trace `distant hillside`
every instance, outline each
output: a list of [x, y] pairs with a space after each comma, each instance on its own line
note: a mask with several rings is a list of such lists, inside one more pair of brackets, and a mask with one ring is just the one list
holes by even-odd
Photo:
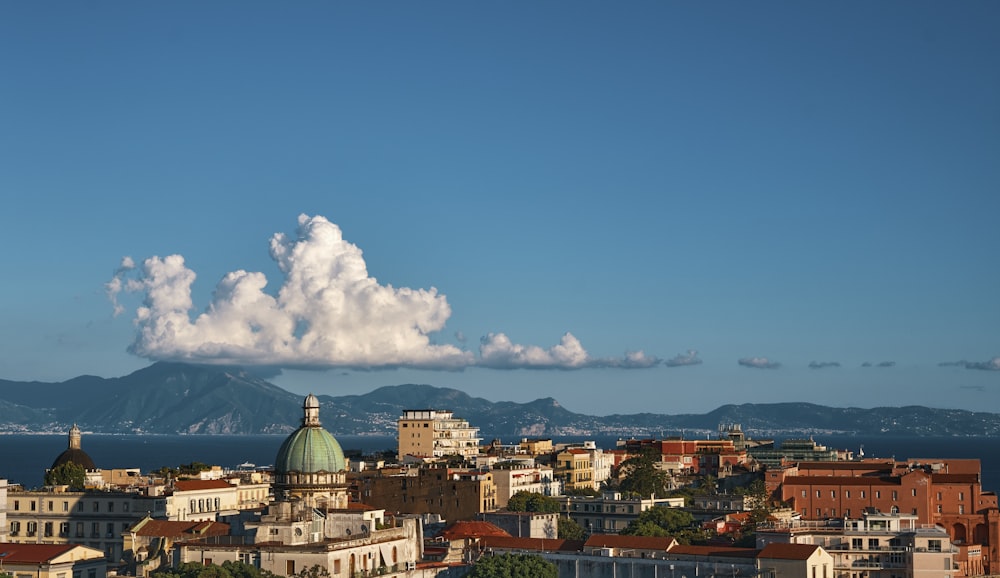
[[[492, 402], [457, 390], [426, 385], [408, 384], [382, 387], [364, 395], [320, 396], [323, 426], [335, 434], [394, 434], [397, 419], [405, 409], [445, 409], [479, 427], [484, 437], [593, 435], [658, 436], [684, 432], [690, 435], [712, 434], [720, 424], [737, 423], [754, 436], [832, 433], [943, 436], [1000, 436], [1000, 414], [935, 409], [917, 406], [867, 409], [835, 408], [806, 403], [725, 405], [707, 414], [664, 415], [648, 413], [594, 417], [567, 411], [552, 397], [526, 403]], [[300, 425], [302, 398], [256, 376], [244, 369], [171, 363], [158, 363], [118, 379], [83, 376], [59, 383], [0, 381], [0, 432], [41, 432], [64, 431], [75, 422], [87, 431], [108, 433], [203, 434], [287, 433]]]

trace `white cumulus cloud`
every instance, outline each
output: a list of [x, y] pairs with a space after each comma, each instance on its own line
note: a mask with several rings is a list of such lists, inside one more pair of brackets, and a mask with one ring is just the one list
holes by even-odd
[[[558, 344], [549, 348], [515, 344], [503, 333], [492, 333], [481, 339], [480, 356], [452, 345], [432, 343], [430, 335], [443, 329], [452, 312], [446, 298], [434, 289], [413, 289], [380, 284], [368, 273], [361, 249], [344, 239], [340, 227], [321, 216], [300, 215], [295, 238], [277, 232], [270, 240], [270, 253], [285, 278], [276, 291], [267, 291], [268, 280], [263, 273], [240, 270], [226, 274], [217, 284], [207, 309], [195, 316], [191, 289], [196, 277], [181, 255], [147, 258], [138, 265], [127, 256], [105, 287], [117, 315], [125, 310], [117, 299], [122, 290], [143, 295], [143, 303], [135, 312], [136, 337], [128, 350], [148, 359], [255, 366], [314, 368], [349, 367], [362, 369], [404, 367], [435, 369], [457, 369], [477, 365], [494, 368], [578, 369], [588, 367], [644, 368], [657, 365], [661, 361], [640, 351], [627, 353], [623, 358], [592, 358], [574, 336], [567, 332]], [[464, 342], [464, 334], [456, 332], [458, 341]]]
[[527, 368], [532, 369], [551, 369], [610, 368], [624, 368], [629, 369], [653, 367], [662, 361], [655, 357], [647, 356], [643, 351], [629, 352], [622, 358], [592, 358], [576, 337], [570, 333], [565, 333], [558, 344], [546, 349], [540, 347], [515, 344], [504, 333], [491, 333], [481, 339], [479, 365], [499, 369]]
[[762, 369], [778, 369], [781, 365], [779, 362], [771, 360], [765, 357], [752, 357], [750, 358], [742, 358], [738, 360], [738, 364], [747, 367]]

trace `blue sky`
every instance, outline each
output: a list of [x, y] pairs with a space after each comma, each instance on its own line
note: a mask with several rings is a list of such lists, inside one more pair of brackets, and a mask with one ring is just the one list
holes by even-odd
[[726, 403], [802, 400], [838, 406], [921, 405], [1000, 411], [1000, 35], [1000, 5], [993, 2], [761, 3], [676, 2], [338, 3], [22, 3], [0, 5], [0, 159], [0, 225], [5, 243], [0, 301], [0, 379], [57, 381], [83, 374], [119, 377], [160, 358], [258, 365], [288, 390], [340, 395], [411, 381], [452, 387], [493, 400], [525, 401], [551, 395], [571, 410], [589, 413], [704, 412]]

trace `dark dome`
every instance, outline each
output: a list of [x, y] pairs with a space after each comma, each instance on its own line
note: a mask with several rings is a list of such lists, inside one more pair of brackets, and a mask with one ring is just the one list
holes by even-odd
[[89, 455], [81, 449], [81, 432], [78, 426], [74, 424], [69, 433], [69, 439], [68, 448], [56, 457], [50, 469], [53, 469], [64, 464], [72, 462], [82, 467], [86, 470], [94, 470], [98, 469]]
[[86, 470], [95, 470], [97, 468], [90, 456], [83, 449], [66, 449], [56, 458], [51, 467], [53, 469], [66, 463], [71, 462], [83, 467]]

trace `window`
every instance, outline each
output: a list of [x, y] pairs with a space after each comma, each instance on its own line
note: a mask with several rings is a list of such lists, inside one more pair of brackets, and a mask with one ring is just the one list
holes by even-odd
[[109, 501], [107, 505], [108, 509], [107, 511], [110, 512], [114, 512], [114, 502], [110, 501]]
[[33, 521], [29, 521], [27, 524], [27, 535], [32, 536], [36, 535], [37, 531], [37, 522]]
[[821, 510], [820, 508], [816, 508], [816, 516], [817, 518], [821, 517]]
[[928, 551], [935, 552], [941, 552], [941, 540], [928, 540]]
[[84, 535], [84, 523], [82, 522], [77, 522], [76, 527], [76, 536], [79, 537], [83, 537]]
[[894, 490], [891, 492], [892, 500], [894, 501], [898, 499], [898, 492]]
[[99, 523], [97, 522], [92, 522], [91, 532], [91, 536], [94, 537], [98, 537], [100, 534], [99, 527]]
[[43, 528], [44, 536], [49, 537], [53, 536], [53, 522], [49, 521], [51, 522], [45, 522]]
[[875, 497], [876, 499], [880, 499], [881, 498], [881, 494], [880, 490], [876, 490], [875, 493]]
[[69, 505], [68, 501], [63, 501], [62, 504], [62, 511], [67, 512], [69, 511]]
[[831, 490], [830, 493], [830, 497], [832, 498], [836, 498], [836, 492], [835, 490]]
[[866, 492], [863, 490], [861, 490], [860, 493], [860, 498], [863, 499], [866, 497]]
[[54, 502], [50, 500], [47, 505], [49, 511], [54, 511], [54, 507], [53, 506]]
[[19, 534], [21, 525], [22, 524], [18, 521], [14, 521], [10, 523], [10, 534], [15, 536]]
[[816, 498], [820, 498], [821, 496], [821, 492], [820, 490], [816, 490]]
[[95, 500], [92, 504], [92, 508], [93, 512], [99, 512], [99, 502]]
[[15, 511], [19, 511], [20, 509], [20, 507], [19, 500], [14, 500], [13, 503], [13, 510]]
[[936, 507], [936, 513], [942, 513], [942, 506], [941, 504], [937, 504]]
[[29, 501], [29, 508], [31, 511], [35, 511], [36, 509], [36, 504], [34, 500], [30, 500], [32, 501]]
[[959, 514], [965, 514], [965, 506], [960, 504], [959, 507]]
[[917, 496], [917, 492], [916, 488], [912, 488], [914, 489], [911, 489], [911, 496], [915, 497]]
[[939, 502], [942, 498], [942, 494], [941, 492], [937, 492], [936, 494], [936, 498]]
[[959, 501], [963, 501], [964, 499], [964, 492], [959, 492], [959, 496], [958, 497]]
[[[807, 496], [807, 492], [806, 490], [802, 490], [801, 493], [802, 498], [806, 498]], [[16, 501], [15, 504], [16, 506]], [[16, 510], [16, 507], [15, 508]]]
[[112, 523], [107, 523], [106, 526], [106, 534], [108, 538], [110, 538], [114, 537], [114, 524]]
[[845, 492], [845, 497], [849, 499], [851, 496], [851, 494], [849, 490], [848, 490], [846, 491]]
[[129, 504], [128, 502], [124, 502], [122, 506], [123, 513], [124, 512], [129, 512]]
[[68, 522], [63, 522], [61, 523], [60, 524], [60, 536], [64, 536], [64, 537], [69, 535], [70, 527], [70, 523]]
[[845, 509], [845, 516], [846, 518], [850, 518], [851, 514], [851, 510], [849, 509]]
[[879, 548], [879, 539], [877, 538], [869, 538], [868, 543], [868, 549], [873, 550], [878, 550]]

